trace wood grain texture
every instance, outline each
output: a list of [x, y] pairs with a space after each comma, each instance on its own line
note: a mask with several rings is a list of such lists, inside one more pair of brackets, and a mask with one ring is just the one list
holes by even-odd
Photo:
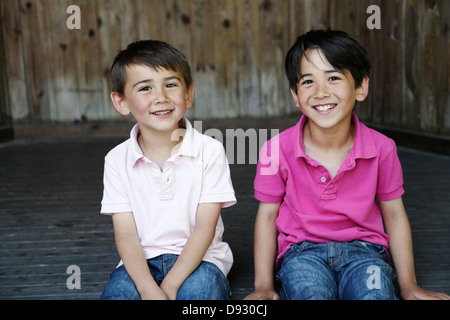
[[[1, 107], [3, 113], [10, 114], [14, 124], [29, 125], [50, 122], [114, 121], [123, 119], [113, 108], [110, 101], [109, 69], [115, 55], [132, 41], [151, 38], [169, 42], [185, 54], [192, 67], [196, 89], [195, 106], [187, 113], [191, 119], [287, 116], [295, 111], [284, 74], [285, 55], [297, 36], [313, 28], [328, 28], [344, 30], [355, 36], [368, 50], [372, 64], [371, 84], [369, 98], [356, 109], [362, 120], [393, 127], [450, 137], [450, 112], [449, 23], [450, 1], [406, 0], [392, 1], [370, 0], [288, 0], [284, 1], [264, 0], [118, 0], [114, 1], [104, 0], [16, 0], [0, 2], [4, 73], [0, 80], [7, 96]], [[65, 24], [70, 15], [65, 12], [69, 5], [78, 5], [81, 11], [81, 30], [68, 30]], [[381, 29], [367, 29], [366, 22], [370, 15], [366, 11], [369, 5], [377, 5], [381, 11]]]
[[[98, 299], [108, 280], [109, 275], [120, 260], [114, 242], [114, 235], [111, 217], [99, 214], [103, 188], [102, 177], [105, 154], [124, 139], [91, 139], [53, 142], [13, 143], [0, 147], [0, 175], [2, 179], [0, 186], [0, 299]], [[450, 200], [448, 196], [450, 168], [450, 157], [399, 148], [399, 156], [403, 167], [405, 186], [404, 202], [412, 228], [416, 269], [419, 284], [428, 289], [450, 293], [450, 216], [449, 212]], [[238, 203], [221, 211], [225, 227], [224, 238], [233, 251], [234, 264], [228, 277], [232, 292], [232, 299], [241, 299], [253, 291], [254, 285], [253, 250], [253, 231], [258, 202], [254, 197], [253, 183], [256, 165], [248, 162], [229, 165]], [[251, 128], [277, 128], [281, 131], [295, 122], [290, 119], [281, 121], [270, 119], [240, 119], [204, 121], [203, 128], [231, 128], [235, 126], [244, 130]], [[81, 290], [69, 290], [65, 284], [69, 276], [66, 272], [69, 265], [78, 265], [81, 270]], [[223, 141], [225, 148], [228, 141]]]

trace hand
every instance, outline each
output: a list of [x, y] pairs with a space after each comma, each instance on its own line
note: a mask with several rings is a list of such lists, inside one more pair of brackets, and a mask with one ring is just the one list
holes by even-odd
[[165, 293], [169, 300], [176, 300], [177, 295], [178, 291], [179, 288], [172, 286], [171, 286], [169, 282], [164, 279], [160, 286], [160, 287], [164, 293]]
[[406, 287], [407, 288], [402, 288], [401, 293], [402, 298], [406, 300], [450, 300], [450, 296], [444, 293], [439, 292], [435, 292], [421, 288], [415, 284], [411, 284]]
[[145, 290], [142, 292], [140, 292], [141, 298], [143, 300], [169, 300], [169, 298], [165, 292], [158, 287], [156, 290]]
[[245, 298], [244, 300], [280, 300], [280, 298], [276, 291], [272, 289], [267, 289], [263, 290], [256, 290]]

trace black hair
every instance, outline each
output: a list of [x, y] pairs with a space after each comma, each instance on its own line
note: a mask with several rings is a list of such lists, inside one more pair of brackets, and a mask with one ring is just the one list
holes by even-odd
[[157, 71], [161, 68], [173, 71], [179, 72], [184, 80], [186, 87], [189, 88], [192, 83], [192, 78], [190, 66], [183, 54], [175, 48], [165, 42], [156, 40], [142, 40], [128, 44], [127, 48], [119, 52], [115, 58], [111, 68], [110, 77], [112, 91], [117, 92], [121, 95], [124, 95], [124, 91], [126, 79], [126, 67], [133, 65], [142, 65], [150, 67]]
[[355, 82], [355, 89], [360, 86], [364, 78], [370, 74], [370, 62], [365, 48], [356, 40], [348, 34], [342, 31], [324, 30], [312, 30], [299, 37], [290, 49], [287, 54], [285, 62], [285, 70], [289, 83], [290, 88], [297, 92], [297, 85], [301, 76], [300, 63], [301, 59], [305, 54], [308, 50], [315, 49], [320, 49], [330, 64], [335, 68], [341, 71], [345, 69], [351, 73]]

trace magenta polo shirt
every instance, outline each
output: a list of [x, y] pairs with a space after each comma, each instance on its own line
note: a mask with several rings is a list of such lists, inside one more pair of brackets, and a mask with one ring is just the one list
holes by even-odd
[[327, 169], [304, 153], [303, 128], [308, 119], [304, 115], [296, 125], [282, 132], [270, 140], [261, 148], [256, 177], [254, 182], [255, 196], [259, 201], [271, 203], [281, 203], [276, 223], [279, 232], [277, 262], [292, 244], [308, 241], [317, 243], [336, 242], [346, 242], [354, 240], [361, 240], [388, 247], [389, 238], [384, 229], [381, 213], [376, 203], [376, 199], [383, 201], [393, 200], [401, 196], [404, 191], [401, 165], [397, 155], [396, 145], [392, 140], [360, 123], [357, 117], [354, 113], [352, 119], [356, 129], [355, 141], [351, 152], [339, 169], [335, 177], [331, 180]]

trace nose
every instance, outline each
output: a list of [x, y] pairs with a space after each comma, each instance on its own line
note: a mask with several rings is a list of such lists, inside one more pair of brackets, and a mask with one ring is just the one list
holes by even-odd
[[324, 83], [318, 83], [316, 87], [316, 90], [314, 94], [314, 98], [321, 99], [325, 98], [330, 96], [330, 94], [328, 86]]
[[161, 88], [154, 91], [155, 93], [155, 98], [154, 102], [155, 104], [160, 103], [164, 103], [168, 102], [168, 97], [167, 93], [164, 88]]

